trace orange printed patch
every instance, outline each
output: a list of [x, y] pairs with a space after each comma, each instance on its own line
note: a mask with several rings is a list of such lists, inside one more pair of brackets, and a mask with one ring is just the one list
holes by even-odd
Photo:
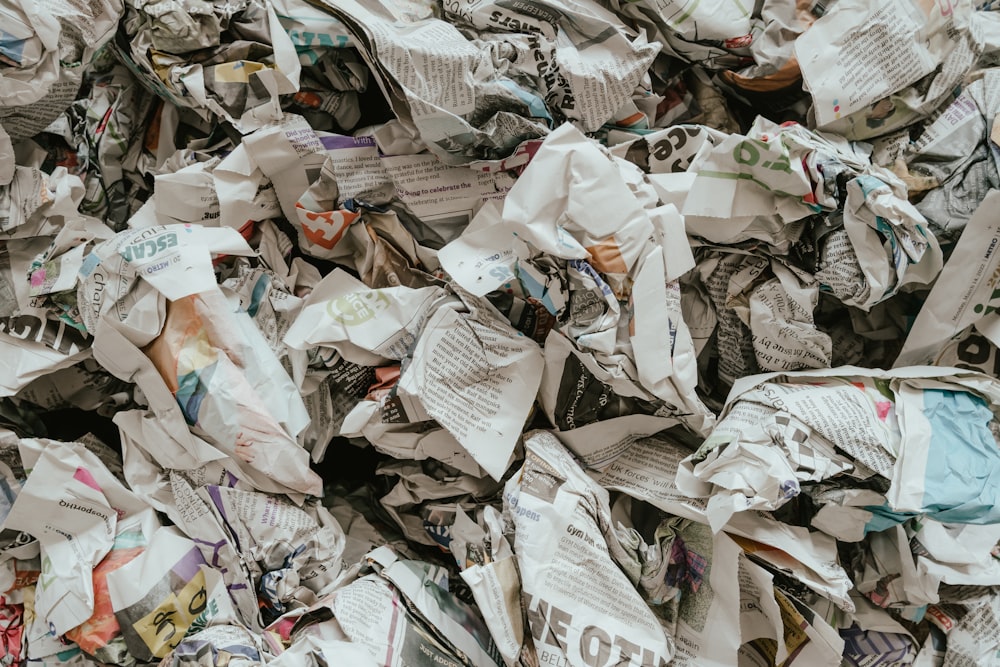
[[590, 263], [594, 268], [603, 273], [628, 274], [628, 268], [617, 244], [613, 238], [609, 238], [595, 245], [585, 248], [591, 255]]

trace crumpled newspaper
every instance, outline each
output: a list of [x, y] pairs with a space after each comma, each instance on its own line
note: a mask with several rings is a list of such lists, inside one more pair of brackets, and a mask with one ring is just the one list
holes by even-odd
[[997, 107], [1000, 24], [996, 3], [843, 0], [748, 4], [713, 0], [378, 0], [101, 0], [90, 3], [8, 1], [0, 14], [0, 665], [380, 665], [395, 667], [909, 666], [996, 665], [1000, 629], [1000, 248]]

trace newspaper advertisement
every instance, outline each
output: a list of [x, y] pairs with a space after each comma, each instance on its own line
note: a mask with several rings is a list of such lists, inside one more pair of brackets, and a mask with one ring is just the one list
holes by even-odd
[[233, 622], [238, 620], [220, 572], [207, 564], [195, 543], [182, 535], [174, 527], [165, 527], [156, 532], [144, 553], [107, 576], [112, 604], [130, 653], [138, 659], [149, 661], [164, 657], [180, 644], [187, 634], [211, 625]]
[[220, 290], [168, 302], [163, 331], [143, 349], [175, 398], [188, 424], [222, 450], [291, 490], [314, 495], [321, 495], [321, 480], [308, 466], [308, 454], [295, 439], [308, 421], [308, 414], [297, 392], [288, 392], [294, 385], [260, 333], [245, 313], [233, 313]]

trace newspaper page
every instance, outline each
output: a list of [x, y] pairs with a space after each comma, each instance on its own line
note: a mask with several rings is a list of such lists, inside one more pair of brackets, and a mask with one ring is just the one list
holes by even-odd
[[[682, 491], [696, 497], [709, 497], [708, 514], [713, 526], [720, 526], [735, 513], [751, 507], [774, 509], [799, 493], [799, 481], [827, 479], [843, 471], [861, 480], [875, 473], [889, 481], [888, 506], [894, 512], [925, 512], [942, 522], [992, 523], [994, 512], [987, 485], [961, 471], [993, 467], [996, 454], [991, 431], [1000, 384], [988, 376], [953, 368], [914, 367], [885, 371], [848, 367], [744, 378], [736, 384], [715, 432], [696, 453], [683, 460], [677, 482]], [[967, 414], [976, 427], [969, 430], [957, 429], [945, 414]], [[757, 438], [751, 435], [769, 423], [781, 430], [780, 447], [771, 433]], [[722, 485], [702, 486], [712, 476]], [[956, 485], [944, 480], [961, 477], [965, 483]], [[947, 465], [933, 464], [929, 461], [945, 461]]]
[[35, 405], [54, 410], [71, 406], [86, 410], [100, 410], [107, 407], [120, 405], [127, 401], [132, 389], [118, 379], [108, 374], [91, 358], [82, 361], [68, 368], [48, 374], [33, 381], [21, 390], [20, 396]]
[[274, 355], [281, 359], [289, 354], [282, 341], [289, 328], [302, 308], [303, 300], [291, 293], [292, 286], [287, 286], [278, 274], [263, 268], [251, 268], [248, 263], [236, 261], [234, 274], [219, 285], [227, 296], [235, 295], [239, 301], [239, 309], [247, 313], [266, 340]]
[[846, 612], [853, 613], [856, 607], [850, 593], [854, 585], [851, 578], [840, 563], [836, 540], [830, 536], [804, 527], [790, 525], [779, 521], [766, 512], [750, 511], [735, 513], [725, 527], [725, 531], [739, 543], [745, 554], [758, 563], [774, 571], [790, 576]]
[[28, 138], [40, 132], [62, 113], [76, 98], [83, 76], [81, 63], [89, 62], [95, 52], [112, 38], [124, 11], [121, 0], [97, 0], [93, 2], [53, 2], [42, 5], [32, 2], [7, 3], [0, 11], [0, 51], [3, 55], [4, 69], [0, 82], [0, 123], [11, 137], [18, 139]]
[[[788, 648], [783, 640], [785, 632], [781, 612], [774, 593], [773, 575], [741, 553], [738, 559], [738, 568], [740, 599], [740, 613], [739, 617], [741, 645], [739, 652], [739, 664], [759, 665], [763, 667], [784, 663], [788, 656]], [[758, 651], [757, 646], [770, 646], [772, 640], [774, 648], [773, 655], [768, 650], [769, 659], [761, 663], [754, 659]]]
[[403, 155], [381, 155], [373, 136], [348, 137], [323, 133], [320, 138], [332, 165], [341, 198], [345, 199], [376, 191], [390, 182], [399, 198], [423, 223], [433, 223], [435, 227], [462, 229], [467, 225], [476, 211], [487, 201], [502, 202], [514, 181], [504, 171], [496, 174], [447, 165], [433, 154]]
[[[198, 492], [201, 487], [214, 485], [243, 490], [264, 487], [239, 467], [237, 460], [228, 458], [193, 435], [167, 426], [170, 420], [148, 410], [125, 410], [114, 416], [121, 433], [125, 477], [132, 489], [158, 511], [163, 513], [190, 538], [195, 540], [204, 560], [215, 568], [222, 568], [222, 576], [243, 623], [254, 629], [261, 629], [259, 605], [247, 568], [208, 503]], [[186, 445], [175, 440], [178, 435], [185, 435], [202, 444], [211, 456], [201, 461], [185, 459], [172, 449], [187, 455]]]
[[[833, 539], [820, 533], [789, 527], [760, 512], [735, 513], [723, 529], [731, 536], [740, 539], [742, 549], [770, 566], [790, 572], [816, 591], [843, 605], [850, 605], [848, 594], [850, 583], [846, 573], [838, 564]], [[691, 446], [684, 444], [682, 439], [690, 439], [690, 435], [672, 430], [639, 440], [602, 472], [589, 473], [602, 487], [623, 492], [634, 498], [645, 501], [669, 514], [702, 523], [708, 523], [707, 502], [701, 498], [689, 496], [678, 487], [677, 474], [682, 462], [691, 452]]]
[[[706, 144], [687, 170], [697, 174], [681, 210], [685, 216], [722, 219], [738, 217], [777, 215], [786, 223], [801, 219], [814, 211], [807, 205], [812, 199], [812, 187], [801, 158], [805, 150], [796, 142], [786, 139], [786, 133], [759, 117], [746, 136], [737, 134], [729, 135], [715, 146]], [[731, 224], [720, 221], [716, 226], [727, 231], [726, 238], [732, 237]]]
[[576, 349], [568, 338], [552, 330], [546, 339], [544, 366], [539, 392], [539, 401], [546, 415], [558, 431], [560, 440], [591, 469], [602, 469], [628, 450], [637, 439], [648, 436], [675, 425], [678, 421], [672, 414], [671, 406], [666, 405], [627, 378], [615, 375], [603, 368], [590, 357]]
[[[88, 347], [78, 348], [73, 339], [83, 340], [78, 331], [61, 323], [53, 328], [32, 316], [24, 317], [17, 316], [9, 319], [5, 326], [12, 327], [6, 331], [0, 331], [0, 396], [15, 396], [34, 381], [56, 371], [71, 367], [91, 355]], [[71, 347], [68, 355], [36, 339], [49, 336], [54, 344]]]
[[299, 315], [292, 324], [284, 338], [285, 344], [294, 349], [305, 350], [317, 346], [335, 349], [349, 362], [366, 366], [378, 366], [389, 360], [401, 360], [407, 356], [410, 348], [424, 327], [436, 304], [447, 297], [442, 288], [433, 286], [416, 289], [404, 286], [371, 289], [342, 269], [334, 269], [313, 290]]
[[[699, 450], [685, 459], [678, 476], [678, 484], [683, 491], [697, 497], [708, 497], [708, 516], [714, 528], [719, 530], [733, 512], [749, 509], [775, 509], [797, 494], [801, 482], [821, 480], [853, 469], [853, 462], [837, 452], [836, 447], [862, 456], [878, 470], [890, 475], [894, 459], [891, 453], [893, 431], [877, 418], [870, 395], [845, 381], [841, 383], [831, 380], [821, 388], [813, 384], [799, 386], [766, 384], [759, 389], [733, 396], [712, 433]], [[728, 493], [719, 488], [701, 484], [713, 478], [723, 481]], [[849, 414], [854, 422], [840, 421]], [[868, 392], [878, 395], [874, 386]], [[801, 401], [809, 405], [800, 408]]]
[[484, 202], [502, 203], [515, 181], [505, 172], [492, 173], [457, 167], [450, 167], [433, 155], [400, 156], [382, 156], [382, 164], [394, 184], [397, 195], [418, 218], [437, 227], [460, 230], [465, 227]]
[[[996, 377], [1000, 377], [1000, 349], [988, 338], [978, 331], [975, 324], [947, 339], [936, 355], [929, 364], [940, 367], [953, 367], [976, 371]], [[989, 320], [995, 319], [990, 315]]]
[[[549, 109], [579, 123], [584, 131], [594, 131], [625, 107], [660, 46], [657, 42], [648, 43], [641, 30], [638, 37], [602, 4], [588, 1], [547, 0], [543, 3], [522, 5], [493, 0], [453, 0], [445, 5], [446, 16], [476, 31], [479, 40], [488, 44], [501, 40], [516, 47], [515, 55], [506, 57], [511, 68], [541, 83], [538, 89]], [[531, 108], [534, 116], [549, 116], [538, 100], [539, 109]]]
[[243, 475], [234, 462], [223, 459], [166, 471], [159, 461], [161, 445], [171, 442], [172, 435], [152, 413], [126, 410], [115, 417], [122, 434], [126, 478], [131, 486], [146, 502], [165, 514], [195, 542], [203, 558], [212, 568], [221, 568], [223, 580], [230, 593], [235, 608], [244, 624], [255, 629], [261, 629], [259, 604], [249, 571], [209, 503], [197, 490], [210, 485], [224, 485], [228, 488], [247, 489], [254, 486], [236, 475]]
[[[742, 552], [738, 543], [725, 533], [714, 534], [705, 523], [681, 521], [665, 516], [657, 532], [657, 538], [666, 537], [644, 563], [640, 587], [652, 584], [651, 588], [644, 590], [651, 604], [667, 621], [675, 639], [677, 651], [670, 664], [694, 667], [709, 666], [723, 667], [736, 664], [739, 647], [742, 642], [740, 623], [741, 598], [738, 565]], [[670, 564], [679, 551], [689, 566], [680, 581], [671, 581]], [[674, 593], [673, 600], [666, 599], [665, 591]], [[665, 604], [658, 608], [657, 602], [662, 600]]]
[[970, 601], [962, 606], [967, 608], [959, 619], [948, 618], [947, 614], [940, 614], [938, 623], [947, 628], [947, 643], [942, 664], [947, 665], [986, 665], [995, 663], [997, 654], [1000, 649], [1000, 609], [993, 595]]
[[[713, 420], [699, 400], [694, 398], [697, 381], [697, 361], [693, 340], [683, 320], [680, 283], [676, 280], [666, 280], [667, 272], [662, 249], [654, 246], [641, 264], [632, 287], [630, 337], [639, 383], [667, 405], [677, 405], [692, 429], [697, 432], [705, 432]], [[662, 350], [670, 350], [671, 354], [664, 354]]]
[[420, 461], [431, 458], [446, 464], [468, 475], [481, 477], [487, 474], [470, 454], [448, 430], [434, 426], [432, 422], [385, 422], [383, 418], [400, 419], [398, 401], [390, 399], [387, 388], [385, 400], [365, 400], [358, 403], [344, 417], [338, 433], [345, 438], [365, 437], [377, 451], [401, 459]]
[[[859, 595], [855, 597], [858, 604], [851, 628], [841, 628], [840, 633], [844, 640], [843, 656], [857, 664], [864, 664], [869, 661], [876, 665], [887, 664], [897, 662], [914, 664], [919, 646], [914, 636], [888, 613]], [[927, 613], [932, 613], [930, 607]]]
[[685, 290], [687, 309], [684, 315], [695, 315], [691, 319], [691, 330], [697, 332], [703, 341], [713, 340], [718, 354], [717, 381], [724, 386], [730, 386], [736, 379], [759, 371], [751, 335], [747, 326], [734, 309], [727, 307], [732, 284], [736, 291], [740, 286], [753, 281], [762, 273], [767, 264], [767, 259], [737, 253], [727, 253], [708, 257], [698, 264], [686, 284], [695, 288]]
[[[989, 130], [995, 119], [996, 101], [1000, 95], [1000, 77], [990, 69], [983, 78], [968, 85], [957, 98], [934, 114], [918, 138], [898, 159], [904, 160], [910, 180], [924, 179], [924, 183], [908, 183], [910, 190], [927, 190], [915, 206], [927, 217], [941, 245], [953, 245], [959, 238], [972, 216], [991, 188], [1000, 187], [1000, 175], [989, 139]], [[893, 164], [893, 159], [881, 164]]]
[[78, 645], [82, 651], [100, 661], [110, 663], [127, 660], [127, 648], [111, 604], [106, 575], [141, 555], [159, 524], [153, 515], [153, 510], [148, 508], [148, 530], [144, 530], [140, 520], [133, 526], [120, 525], [112, 549], [93, 570], [95, 606], [93, 615], [82, 624], [66, 633], [65, 637]]
[[220, 200], [212, 174], [220, 161], [217, 157], [206, 161], [195, 162], [174, 171], [156, 174], [154, 178], [154, 193], [152, 198], [157, 220], [164, 224], [190, 223], [212, 227], [218, 226], [220, 218]]
[[630, 581], [612, 558], [618, 539], [611, 531], [607, 492], [586, 477], [552, 433], [538, 431], [527, 437], [525, 466], [506, 484], [503, 509], [515, 526], [514, 548], [522, 578], [522, 594], [539, 663], [603, 664], [609, 660], [636, 667], [670, 661], [678, 651], [673, 638], [666, 635], [660, 623]]
[[24, 449], [31, 443], [23, 443], [21, 448], [27, 456], [28, 477], [4, 522], [4, 528], [29, 532], [37, 537], [41, 546], [42, 567], [35, 602], [39, 614], [48, 618], [56, 634], [61, 634], [87, 621], [93, 614], [95, 605], [92, 570], [112, 549], [119, 525], [125, 519], [144, 510], [148, 506], [116, 479], [96, 457], [80, 445], [50, 444], [33, 456]]
[[[302, 67], [292, 40], [279, 21], [273, 6], [226, 5], [202, 7], [193, 20], [183, 8], [169, 12], [152, 5], [129, 2], [121, 30], [113, 43], [118, 56], [145, 85], [176, 106], [193, 109], [206, 120], [216, 117], [226, 120], [242, 134], [250, 133], [280, 118], [282, 114], [280, 97], [298, 92]], [[244, 40], [219, 40], [220, 30], [235, 14], [248, 33], [254, 36], [255, 50], [249, 51]], [[172, 18], [176, 11], [187, 20]]]
[[344, 536], [340, 527], [321, 506], [310, 504], [300, 507], [285, 498], [217, 485], [205, 485], [202, 496], [228, 532], [241, 554], [260, 568], [261, 588], [264, 597], [279, 611], [291, 600], [306, 602], [311, 594], [320, 595], [328, 589], [342, 570], [341, 556], [344, 546]]
[[950, 586], [971, 586], [988, 585], [1000, 580], [1000, 563], [989, 554], [996, 543], [996, 536], [1000, 531], [995, 524], [946, 524], [935, 521], [914, 522], [911, 528], [914, 550], [919, 571], [928, 579]]
[[415, 560], [398, 559], [396, 554], [387, 547], [381, 547], [367, 556], [382, 567], [380, 574], [398, 589], [426, 622], [439, 633], [453, 649], [454, 653], [470, 664], [501, 667], [504, 663], [493, 640], [478, 611], [450, 594], [447, 583], [449, 572], [439, 566]]
[[[441, 261], [459, 282], [478, 293], [515, 283], [559, 320], [557, 325], [581, 352], [595, 355], [596, 364], [604, 360], [611, 373], [626, 377], [696, 431], [705, 430], [712, 417], [694, 393], [696, 365], [693, 343], [680, 314], [679, 286], [673, 278], [692, 267], [693, 260], [678, 235], [683, 225], [670, 208], [657, 206], [655, 192], [642, 182], [642, 171], [610, 156], [568, 123], [555, 131], [544, 142], [523, 175], [509, 191], [499, 222], [489, 211], [441, 253]], [[557, 258], [566, 261], [566, 278], [549, 265]], [[629, 340], [624, 340], [622, 318], [630, 314]], [[671, 349], [669, 358], [652, 350]], [[462, 249], [475, 249], [473, 255], [462, 257]], [[557, 174], [573, 174], [571, 179], [557, 178]]]
[[818, 304], [821, 286], [815, 281], [807, 281], [778, 262], [771, 262], [770, 269], [777, 276], [752, 288], [749, 300], [749, 323], [756, 361], [762, 371], [798, 370], [805, 368], [824, 368], [832, 366], [833, 342], [830, 336], [816, 327], [814, 312]]
[[[828, 664], [839, 664], [842, 659], [845, 643], [834, 629], [808, 607], [794, 598], [774, 588], [773, 599], [777, 604], [783, 631], [776, 641], [770, 641], [770, 637], [758, 639], [744, 647], [740, 653], [741, 663], [753, 667], [778, 664], [802, 666]], [[778, 660], [779, 655], [788, 656], [783, 663]]]
[[296, 204], [302, 194], [317, 177], [326, 157], [322, 141], [303, 116], [285, 113], [280, 120], [245, 137], [241, 144], [247, 154], [249, 163], [241, 167], [237, 162], [230, 166], [243, 171], [258, 169], [270, 180], [284, 216], [290, 221], [297, 221]]
[[463, 510], [470, 510], [477, 504], [475, 499], [491, 496], [498, 493], [501, 485], [487, 475], [473, 476], [448, 468], [433, 460], [415, 462], [401, 460], [383, 463], [376, 469], [380, 474], [398, 477], [398, 481], [390, 491], [379, 499], [380, 505], [394, 518], [409, 540], [419, 543], [431, 545], [435, 544], [447, 549], [449, 528], [459, 504]]
[[672, 515], [696, 521], [706, 522], [706, 500], [689, 497], [680, 492], [675, 483], [680, 462], [691, 453], [691, 449], [670, 435], [670, 430], [655, 435], [637, 440], [619, 457], [599, 473], [590, 473], [597, 483], [606, 489], [621, 491], [635, 498], [646, 502]]
[[[609, 273], [627, 273], [634, 269], [654, 229], [648, 213], [629, 188], [614, 162], [607, 159], [602, 149], [570, 124], [564, 124], [551, 134], [538, 151], [522, 177], [518, 179], [504, 203], [502, 220], [524, 240], [540, 251], [567, 260], [576, 259], [589, 261], [598, 271]], [[560, 175], [573, 174], [571, 180]]]
[[988, 318], [1000, 305], [1000, 253], [996, 252], [1000, 244], [1000, 219], [995, 215], [1000, 202], [1000, 191], [990, 190], [974, 214], [912, 325], [902, 348], [895, 362], [896, 367], [916, 365], [930, 362], [948, 339], [970, 326]]
[[[612, 154], [632, 162], [650, 175], [683, 175], [706, 145], [710, 146], [715, 145], [727, 136], [724, 132], [703, 125], [677, 124], [670, 127], [645, 134], [610, 147]], [[652, 183], [656, 184], [658, 179], [651, 179]], [[668, 197], [661, 197], [666, 204]]]
[[[994, 523], [999, 519], [995, 505], [999, 501], [992, 485], [982, 479], [982, 472], [1000, 469], [1000, 454], [996, 450], [994, 430], [997, 426], [997, 410], [1000, 386], [996, 379], [976, 374], [964, 382], [959, 378], [941, 378], [938, 382], [913, 380], [900, 382], [895, 388], [900, 427], [905, 446], [901, 448], [888, 494], [889, 505], [896, 511], [929, 512], [934, 519], [946, 523]], [[958, 414], [966, 416], [961, 427], [955, 425]]]
[[241, 230], [251, 221], [259, 221], [278, 217], [282, 210], [278, 201], [274, 184], [252, 160], [245, 143], [241, 142], [229, 154], [222, 158], [210, 173], [215, 194], [218, 200], [218, 226]]
[[341, 639], [334, 639], [311, 635], [301, 635], [296, 637], [292, 644], [278, 656], [267, 662], [275, 667], [322, 667], [326, 665], [340, 663], [360, 667], [378, 667], [380, 663], [369, 653], [363, 645]]
[[[844, 228], [851, 245], [851, 250], [865, 278], [864, 284], [868, 292], [867, 298], [857, 298], [852, 293], [855, 287], [829, 282], [830, 289], [849, 305], [856, 305], [865, 310], [893, 295], [906, 284], [929, 284], [939, 275], [943, 261], [942, 254], [934, 235], [928, 231], [926, 220], [889, 179], [870, 175], [860, 175], [849, 183], [844, 215]], [[831, 248], [824, 259], [825, 264], [835, 264], [840, 260]], [[883, 237], [888, 237], [888, 244], [883, 245]]]
[[91, 333], [96, 330], [99, 319], [106, 316], [117, 322], [127, 322], [136, 304], [153, 288], [169, 299], [175, 300], [204, 291], [215, 285], [215, 276], [211, 259], [211, 254], [252, 255], [252, 251], [244, 239], [233, 229], [177, 224], [156, 226], [121, 232], [114, 237], [97, 245], [87, 256], [81, 268], [77, 291], [83, 323]]
[[508, 667], [517, 665], [525, 639], [522, 609], [520, 599], [521, 582], [512, 548], [503, 533], [503, 520], [501, 514], [490, 505], [483, 509], [480, 526], [460, 509], [456, 511], [449, 547], [461, 570], [461, 577], [470, 588], [477, 604], [483, 613], [484, 621]]
[[759, 38], [755, 24], [756, 12], [746, 5], [716, 1], [706, 3], [687, 0], [672, 0], [658, 2], [643, 0], [639, 2], [614, 2], [616, 9], [650, 31], [651, 35], [665, 44], [664, 50], [688, 62], [697, 62], [710, 69], [733, 67], [737, 63], [743, 63], [751, 45]]
[[208, 440], [290, 490], [313, 495], [322, 495], [321, 479], [308, 466], [309, 455], [295, 440], [308, 421], [308, 414], [292, 382], [260, 333], [245, 313], [233, 313], [223, 294], [217, 289], [168, 303], [163, 331], [144, 350], [175, 397], [188, 423]]
[[512, 240], [512, 230], [503, 225], [500, 208], [497, 204], [487, 202], [470, 220], [469, 224], [458, 237], [439, 250], [438, 258], [442, 266], [456, 283], [474, 296], [483, 296], [514, 279], [517, 259]]
[[402, 595], [389, 582], [374, 574], [370, 574], [337, 591], [332, 607], [337, 621], [352, 644], [364, 647], [378, 664], [392, 667], [417, 666], [466, 667], [464, 663], [439, 641], [435, 635], [423, 628], [405, 604]]
[[226, 656], [239, 656], [249, 662], [260, 662], [267, 659], [268, 654], [261, 649], [262, 640], [259, 636], [239, 624], [219, 624], [202, 628], [193, 625], [189, 633], [164, 659], [179, 667], [194, 667], [205, 660], [205, 655], [221, 656], [224, 661]]
[[808, 39], [796, 40], [795, 51], [803, 74], [805, 86], [813, 96], [813, 108], [818, 125], [853, 139], [864, 139], [904, 127], [929, 114], [948, 96], [980, 55], [984, 46], [973, 7], [969, 5], [926, 5], [906, 0], [884, 0], [874, 3], [853, 1], [836, 5], [808, 30]]
[[[466, 39], [454, 25], [433, 17], [429, 11], [413, 12], [410, 5], [398, 4], [393, 0], [363, 5], [352, 0], [348, 2], [323, 2], [324, 7], [343, 22], [353, 36], [362, 57], [368, 65], [401, 123], [447, 164], [464, 164], [476, 159], [493, 159], [510, 153], [524, 140], [545, 136], [547, 126], [533, 119], [517, 92], [521, 89], [513, 81], [499, 76], [489, 52]], [[522, 109], [524, 115], [501, 110], [506, 106]], [[496, 123], [483, 122], [496, 117]], [[492, 150], [482, 150], [481, 146], [490, 146]]]
[[469, 311], [467, 315], [449, 307], [439, 307], [428, 319], [415, 343], [412, 354], [400, 377], [397, 396], [402, 400], [405, 412], [423, 412], [449, 430], [484, 470], [498, 481], [503, 477], [530, 411], [541, 380], [543, 361], [541, 347], [513, 328], [486, 300], [468, 295], [460, 295]]
[[[291, 491], [287, 485], [274, 477], [275, 470], [262, 471], [236, 453], [235, 442], [207, 441], [205, 433], [197, 434], [192, 431], [178, 401], [149, 357], [131, 341], [114, 328], [102, 326], [96, 356], [104, 367], [118, 378], [129, 378], [140, 386], [152, 409], [145, 411], [129, 411], [128, 422], [135, 425], [136, 440], [144, 451], [162, 467], [183, 470], [197, 469], [213, 461], [224, 460], [226, 465], [238, 478], [260, 490], [277, 493], [289, 493], [292, 497], [301, 499], [302, 495]], [[308, 453], [296, 445], [295, 457], [285, 457], [279, 467], [298, 468], [308, 476]], [[126, 419], [126, 413], [119, 413], [115, 419]], [[297, 449], [302, 451], [300, 463]]]
[[79, 182], [78, 178], [64, 173], [50, 176], [39, 169], [19, 166], [15, 165], [10, 179], [0, 187], [0, 232], [8, 238], [13, 238], [19, 228], [44, 216], [46, 209], [51, 208], [52, 198], [50, 187], [57, 186], [60, 180], [59, 176]]
[[340, 626], [352, 642], [364, 646], [381, 664], [397, 667], [417, 666], [470, 667], [504, 665], [503, 661], [478, 614], [448, 592], [447, 576], [442, 577], [438, 567], [418, 561], [400, 560], [389, 547], [380, 547], [366, 556], [368, 560], [375, 563], [378, 574], [369, 574], [338, 590], [335, 595], [332, 608]]
[[63, 252], [65, 248], [68, 228], [84, 233], [86, 243], [95, 238], [105, 239], [109, 230], [102, 221], [79, 212], [85, 192], [83, 183], [78, 176], [69, 173], [65, 167], [57, 167], [49, 174], [34, 168], [16, 167], [9, 182], [0, 187], [0, 239], [7, 241], [8, 251], [27, 253], [33, 258], [47, 250], [47, 244], [53, 236], [63, 236]]
[[187, 633], [212, 625], [238, 621], [220, 572], [205, 562], [197, 546], [173, 527], [165, 527], [155, 533], [146, 551], [138, 557], [107, 576], [111, 601], [131, 655], [140, 660], [150, 661], [166, 657], [184, 638]]
[[[168, 391], [172, 398], [156, 407], [158, 412], [179, 409], [185, 421], [221, 449], [285, 490], [320, 495], [322, 482], [308, 467], [308, 453], [294, 440], [309, 418], [295, 387], [260, 332], [246, 313], [235, 312], [216, 284], [210, 253], [245, 254], [253, 253], [240, 235], [232, 228], [207, 228], [191, 225], [169, 225], [127, 231], [97, 246], [85, 261], [77, 293], [84, 321], [92, 331], [100, 327], [107, 332], [97, 354], [106, 368], [121, 369], [122, 377], [135, 378], [136, 365], [145, 365], [124, 350], [141, 349], [159, 375], [140, 373], [146, 396]], [[110, 341], [117, 334], [125, 347]], [[163, 304], [163, 295], [174, 300]]]
[[796, 54], [806, 82], [813, 95], [818, 122], [821, 126], [865, 108], [916, 81], [933, 70], [937, 63], [934, 55], [923, 42], [915, 38], [924, 26], [926, 18], [910, 0], [884, 0], [872, 3], [850, 1], [839, 3], [833, 11], [816, 21], [809, 31], [809, 38], [796, 43]]
[[375, 138], [371, 136], [359, 136], [355, 137], [326, 133], [318, 133], [319, 137], [335, 176], [340, 198], [346, 199], [370, 192], [377, 191], [390, 181], [383, 165]]

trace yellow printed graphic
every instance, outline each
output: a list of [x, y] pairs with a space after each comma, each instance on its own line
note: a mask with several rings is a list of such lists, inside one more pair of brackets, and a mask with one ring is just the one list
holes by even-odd
[[779, 605], [784, 629], [784, 641], [788, 655], [793, 655], [804, 644], [810, 640], [805, 631], [807, 623], [804, 617], [798, 611], [790, 600], [779, 591], [775, 590], [774, 596]]
[[266, 68], [265, 64], [248, 61], [236, 61], [218, 65], [214, 67], [214, 74], [216, 82], [227, 83], [247, 83], [251, 74]]
[[196, 617], [204, 611], [207, 605], [207, 596], [204, 571], [199, 569], [197, 575], [177, 593], [172, 593], [147, 615], [134, 623], [133, 628], [146, 644], [152, 655], [158, 658], [164, 657], [181, 642]]

